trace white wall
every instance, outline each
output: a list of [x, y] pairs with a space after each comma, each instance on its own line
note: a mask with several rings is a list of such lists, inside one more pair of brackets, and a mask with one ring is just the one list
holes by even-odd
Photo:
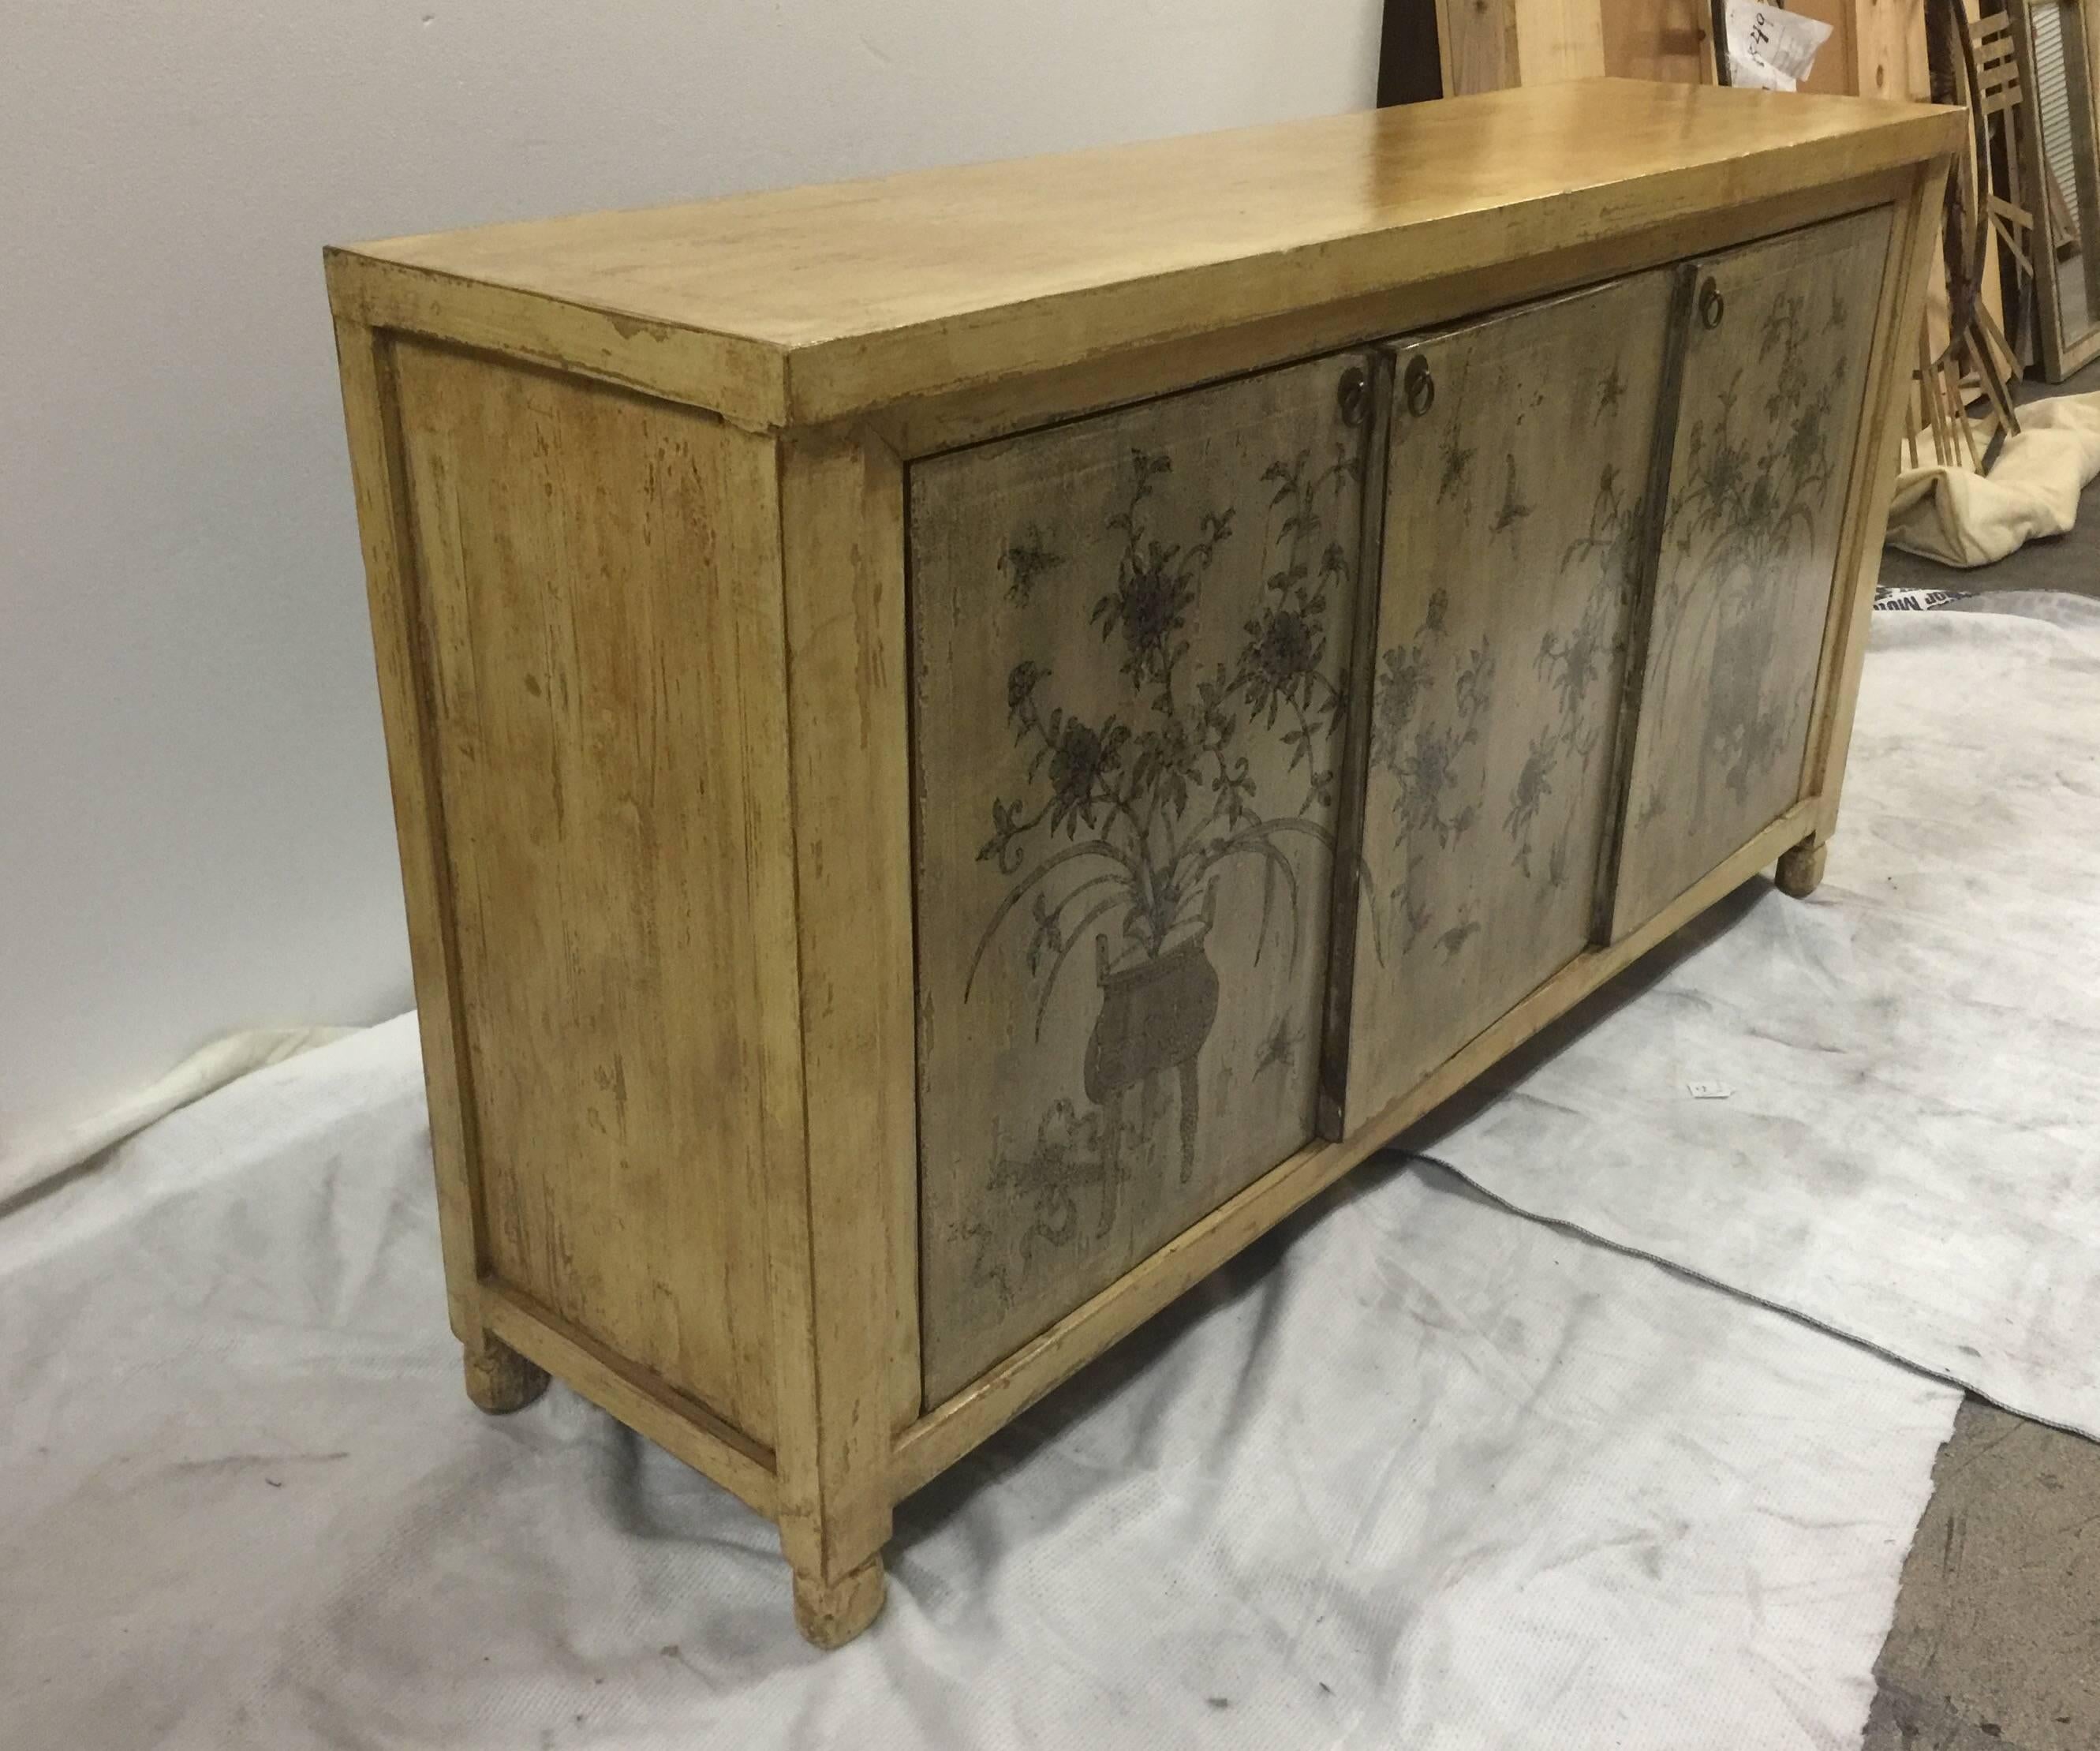
[[0, 1141], [92, 1109], [225, 1029], [295, 1021], [368, 1022], [407, 1006], [410, 991], [379, 726], [319, 253], [323, 243], [492, 219], [668, 200], [1359, 108], [1372, 101], [1379, 0], [151, 0], [126, 5], [7, 0], [0, 41]]

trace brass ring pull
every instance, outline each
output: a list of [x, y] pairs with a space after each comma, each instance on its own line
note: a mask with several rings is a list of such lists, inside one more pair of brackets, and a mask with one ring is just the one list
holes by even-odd
[[1715, 281], [1710, 276], [1705, 282], [1701, 293], [1699, 307], [1701, 321], [1705, 328], [1710, 330], [1717, 329], [1722, 322], [1725, 309], [1725, 302]]

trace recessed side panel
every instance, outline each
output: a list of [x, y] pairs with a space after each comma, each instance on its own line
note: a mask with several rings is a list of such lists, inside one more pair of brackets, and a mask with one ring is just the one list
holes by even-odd
[[771, 1443], [759, 965], [763, 884], [792, 882], [755, 829], [783, 760], [777, 630], [770, 665], [739, 605], [779, 585], [765, 524], [776, 517], [771, 446], [689, 410], [534, 369], [403, 339], [396, 363], [412, 531], [435, 698], [431, 701], [474, 1156], [479, 1165], [484, 1269], [620, 1357], [689, 1395], [757, 1442]]
[[910, 472], [924, 1368], [928, 1404], [938, 1404], [1306, 1142], [1314, 1133], [1338, 792], [1371, 389], [1365, 357], [1323, 359], [929, 460]]
[[1656, 537], [1649, 486], [1671, 323], [1673, 275], [1660, 271], [1396, 347], [1377, 630], [1369, 678], [1364, 813], [1351, 977], [1344, 1130], [1371, 1119], [1578, 953], [1590, 938], [1612, 836], [1620, 701], [1638, 604]]
[[1798, 802], [1891, 219], [1882, 207], [1772, 239], [1696, 265], [1664, 535], [1626, 799], [1626, 826], [1611, 932], [1614, 940], [1643, 923]]

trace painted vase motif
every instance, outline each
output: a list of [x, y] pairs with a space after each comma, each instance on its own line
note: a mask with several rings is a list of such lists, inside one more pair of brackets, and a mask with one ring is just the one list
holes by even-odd
[[[1207, 665], [1192, 655], [1213, 562], [1240, 520], [1232, 504], [1200, 511], [1193, 542], [1162, 539], [1155, 515], [1172, 467], [1167, 455], [1132, 451], [1127, 493], [1105, 524], [1118, 551], [1113, 575], [1084, 579], [1068, 557], [1088, 544], [1074, 533], [1030, 524], [1008, 540], [1000, 561], [1009, 600], [1023, 606], [1039, 587], [1059, 590], [1120, 657], [1122, 696], [1074, 710], [1041, 653], [1022, 657], [1008, 675], [1008, 727], [1030, 758], [1023, 794], [995, 800], [980, 857], [1011, 879], [979, 939], [964, 997], [999, 940], [1021, 955], [1037, 999], [1036, 1039], [1066, 961], [1091, 936], [1100, 1002], [1077, 1068], [1088, 1110], [1061, 1095], [1043, 1116], [1025, 1154], [1003, 1139], [993, 1182], [1034, 1204], [1030, 1242], [1060, 1246], [1082, 1238], [1075, 1196], [1092, 1193], [1096, 1240], [1110, 1235], [1132, 1172], [1171, 1160], [1176, 1184], [1195, 1177], [1204, 1086], [1198, 1063], [1220, 1012], [1221, 979], [1210, 948], [1222, 873], [1242, 863], [1262, 870], [1260, 915], [1233, 922], [1246, 939], [1297, 960], [1304, 906], [1294, 856], [1316, 844], [1326, 855], [1343, 700], [1330, 667], [1330, 621], [1350, 585], [1343, 546], [1322, 535], [1322, 517], [1361, 473], [1345, 449], [1323, 468], [1305, 453], [1269, 463], [1260, 478], [1272, 493], [1264, 582], [1228, 623], [1241, 622], [1229, 659]], [[1152, 1142], [1171, 1095], [1176, 1111], [1172, 1147], [1155, 1152]], [[1277, 767], [1295, 775], [1290, 801], [1267, 798]]]

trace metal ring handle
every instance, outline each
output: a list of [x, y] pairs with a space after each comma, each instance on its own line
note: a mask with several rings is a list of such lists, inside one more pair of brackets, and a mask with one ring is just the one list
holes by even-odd
[[1427, 356], [1418, 353], [1410, 360], [1403, 377], [1403, 390], [1406, 405], [1410, 413], [1418, 417], [1427, 414], [1434, 405], [1436, 389], [1432, 374]]
[[1341, 418], [1346, 425], [1353, 427], [1361, 424], [1368, 413], [1370, 399], [1369, 375], [1362, 368], [1351, 367], [1342, 374], [1337, 387], [1337, 403]]
[[1723, 321], [1725, 311], [1725, 301], [1714, 279], [1709, 277], [1702, 286], [1699, 303], [1700, 315], [1704, 327], [1710, 330], [1717, 329]]

